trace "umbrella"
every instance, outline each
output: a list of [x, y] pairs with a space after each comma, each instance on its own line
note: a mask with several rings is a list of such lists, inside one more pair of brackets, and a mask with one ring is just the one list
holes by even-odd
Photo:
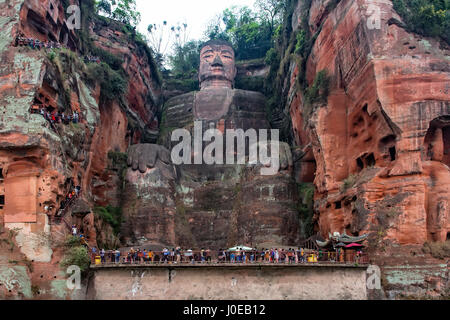
[[238, 246], [234, 247], [227, 250], [231, 252], [234, 251], [253, 251], [254, 249], [249, 247], [243, 246]]
[[344, 247], [346, 248], [361, 247], [363, 247], [363, 245], [355, 243], [351, 243], [353, 244], [350, 244]]

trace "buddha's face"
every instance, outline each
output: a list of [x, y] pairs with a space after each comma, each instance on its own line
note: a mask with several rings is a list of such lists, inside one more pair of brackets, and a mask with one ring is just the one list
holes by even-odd
[[234, 81], [236, 74], [235, 57], [234, 50], [230, 47], [226, 45], [207, 45], [201, 50], [200, 57], [200, 63], [199, 78], [202, 88], [206, 86], [213, 86], [226, 85], [231, 87]]

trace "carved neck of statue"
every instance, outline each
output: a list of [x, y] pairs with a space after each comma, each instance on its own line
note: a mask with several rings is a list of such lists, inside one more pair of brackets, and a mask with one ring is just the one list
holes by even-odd
[[232, 88], [234, 84], [234, 80], [236, 75], [235, 56], [234, 51], [230, 46], [221, 44], [217, 45], [211, 44], [202, 48], [200, 55], [200, 63], [199, 78], [201, 91], [208, 88]]

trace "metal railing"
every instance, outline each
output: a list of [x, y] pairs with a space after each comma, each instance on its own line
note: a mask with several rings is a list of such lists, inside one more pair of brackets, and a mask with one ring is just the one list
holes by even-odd
[[282, 256], [277, 260], [260, 252], [247, 252], [242, 256], [232, 256], [230, 252], [224, 257], [212, 252], [208, 255], [202, 257], [200, 252], [187, 253], [183, 251], [181, 255], [166, 255], [162, 252], [152, 252], [151, 258], [140, 256], [136, 257], [130, 254], [121, 252], [119, 257], [107, 251], [102, 259], [99, 252], [91, 255], [93, 265], [96, 259], [101, 259], [100, 265], [112, 265], [116, 264], [125, 265], [148, 265], [171, 264], [182, 264], [187, 265], [191, 264], [204, 265], [217, 265], [228, 264], [232, 265], [271, 264], [289, 265], [296, 264], [339, 264], [368, 265], [370, 260], [367, 253], [357, 254], [356, 252], [353, 254], [346, 252], [341, 256], [335, 252], [305, 252], [303, 256]]

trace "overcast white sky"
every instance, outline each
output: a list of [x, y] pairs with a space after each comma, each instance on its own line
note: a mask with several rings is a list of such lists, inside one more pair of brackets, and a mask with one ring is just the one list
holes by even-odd
[[179, 23], [188, 23], [189, 35], [191, 39], [199, 40], [203, 37], [203, 33], [208, 22], [218, 14], [227, 8], [234, 5], [241, 6], [248, 6], [253, 9], [255, 0], [137, 0], [137, 9], [141, 14], [141, 22], [138, 28], [140, 32], [145, 33], [146, 29], [149, 24], [159, 24], [166, 20], [170, 26]]

